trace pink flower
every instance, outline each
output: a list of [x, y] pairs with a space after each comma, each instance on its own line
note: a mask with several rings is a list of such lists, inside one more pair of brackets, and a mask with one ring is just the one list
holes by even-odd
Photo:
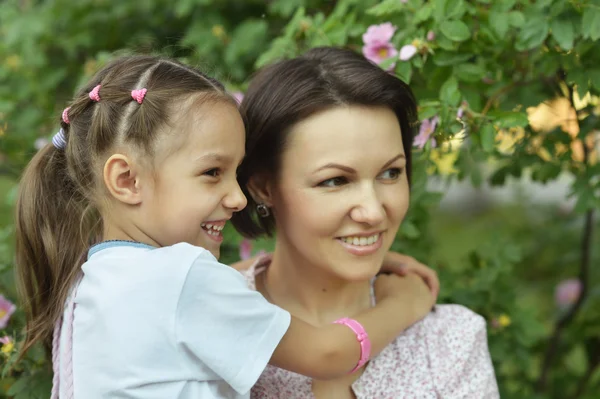
[[[379, 64], [385, 60], [397, 56], [398, 52], [397, 50], [390, 41], [394, 34], [396, 28], [389, 22], [379, 25], [374, 25], [370, 26], [365, 34], [363, 34], [363, 39], [364, 45], [362, 50], [364, 57], [377, 64]], [[389, 70], [393, 69], [395, 62], [389, 66]]]
[[[376, 45], [372, 46], [366, 45], [363, 48], [363, 55], [369, 60], [377, 64], [379, 64], [387, 59], [397, 56], [398, 52], [390, 42], [385, 44]], [[392, 70], [395, 65], [395, 61], [389, 66], [388, 70]]]
[[427, 34], [426, 37], [428, 41], [432, 41], [435, 40], [436, 37], [435, 32], [434, 33], [431, 29]]
[[243, 239], [239, 245], [239, 251], [240, 259], [244, 260], [249, 259], [252, 255], [252, 243], [251, 241], [247, 239]]
[[16, 310], [16, 306], [2, 295], [0, 295], [0, 329], [4, 329], [7, 325], [11, 316]]
[[430, 119], [426, 119], [422, 121], [420, 126], [419, 133], [414, 139], [413, 145], [418, 148], [422, 149], [429, 140], [431, 139], [431, 146], [435, 148], [437, 144], [434, 138], [431, 137], [434, 132], [439, 121], [439, 116], [435, 116]]
[[244, 93], [237, 91], [238, 92], [233, 92], [232, 95], [234, 97], [238, 104], [242, 104], [241, 103], [244, 97]]
[[4, 345], [5, 345], [9, 344], [13, 342], [12, 338], [8, 336], [3, 336], [5, 337], [0, 338], [0, 343]]
[[399, 59], [403, 61], [407, 61], [411, 59], [417, 52], [417, 48], [414, 45], [410, 44], [406, 45], [401, 48], [400, 53]]
[[373, 45], [380, 44], [389, 43], [393, 36], [395, 32], [396, 28], [389, 22], [378, 25], [372, 25], [368, 28], [366, 33], [364, 33], [362, 37], [365, 45]]
[[558, 306], [562, 308], [568, 307], [576, 302], [581, 294], [582, 285], [579, 279], [573, 278], [565, 280], [558, 284], [555, 290], [555, 300]]

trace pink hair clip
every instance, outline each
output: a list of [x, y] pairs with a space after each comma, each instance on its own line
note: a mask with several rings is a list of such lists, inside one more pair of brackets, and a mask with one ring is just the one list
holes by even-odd
[[99, 90], [101, 87], [100, 83], [99, 85], [95, 86], [89, 94], [89, 98], [93, 101], [98, 102], [100, 101]]
[[141, 88], [143, 89], [133, 90], [131, 93], [132, 98], [140, 104], [142, 104], [143, 101], [147, 92], [147, 89], [145, 88]]
[[64, 109], [62, 113], [62, 119], [64, 123], [69, 124], [70, 124], [70, 121], [68, 116], [68, 112], [70, 109], [70, 107], [68, 107]]

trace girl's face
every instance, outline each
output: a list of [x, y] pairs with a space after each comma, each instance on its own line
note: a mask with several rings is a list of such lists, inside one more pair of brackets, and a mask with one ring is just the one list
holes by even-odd
[[283, 153], [280, 174], [272, 190], [272, 207], [276, 217], [278, 246], [328, 273], [348, 281], [358, 281], [371, 278], [377, 273], [405, 215], [409, 204], [409, 187], [405, 170], [406, 162], [400, 127], [396, 116], [390, 109], [382, 107], [343, 106], [324, 111], [308, 118], [295, 125], [290, 132], [288, 145]]
[[[181, 242], [185, 242], [205, 248], [218, 258], [223, 237], [220, 231], [235, 211], [243, 209], [246, 204], [246, 199], [237, 183], [236, 171], [244, 156], [245, 132], [242, 120], [236, 107], [227, 103], [185, 107], [186, 111], [181, 113], [181, 117], [175, 122], [171, 132], [165, 134], [164, 143], [159, 143], [159, 151], [165, 151], [165, 156], [156, 160], [152, 186], [146, 194], [143, 205], [145, 209], [147, 229], [152, 234], [151, 238], [161, 246], [166, 246]], [[176, 137], [183, 137], [179, 141]]]

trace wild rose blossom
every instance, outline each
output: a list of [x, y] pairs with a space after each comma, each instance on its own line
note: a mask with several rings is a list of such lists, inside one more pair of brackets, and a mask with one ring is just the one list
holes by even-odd
[[565, 280], [558, 284], [555, 290], [555, 299], [556, 303], [559, 307], [564, 308], [569, 306], [575, 303], [579, 298], [581, 294], [582, 287], [581, 280], [575, 278]]
[[400, 51], [400, 54], [399, 59], [403, 61], [407, 61], [411, 59], [417, 52], [418, 51], [416, 47], [412, 44], [408, 44], [408, 45], [403, 46]]
[[2, 295], [0, 295], [0, 329], [4, 329], [7, 326], [11, 316], [16, 310], [16, 306]]
[[[373, 25], [368, 28], [366, 33], [363, 34], [363, 39], [364, 45], [362, 49], [363, 55], [372, 62], [379, 64], [385, 60], [397, 56], [398, 52], [391, 41], [396, 29], [391, 23], [387, 22], [379, 25]], [[390, 71], [395, 66], [395, 62], [389, 67]]]
[[430, 119], [426, 119], [422, 121], [420, 126], [419, 133], [414, 139], [413, 145], [418, 148], [422, 149], [431, 138], [431, 146], [435, 148], [437, 144], [434, 138], [431, 137], [434, 132], [439, 121], [439, 116], [435, 116]]

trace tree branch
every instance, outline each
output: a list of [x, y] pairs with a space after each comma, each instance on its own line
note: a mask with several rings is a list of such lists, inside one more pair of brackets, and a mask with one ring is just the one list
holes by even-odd
[[[584, 224], [581, 242], [581, 257], [579, 275], [582, 289], [579, 297], [567, 313], [562, 316], [557, 322], [545, 353], [540, 376], [537, 382], [536, 390], [540, 393], [546, 391], [548, 375], [558, 351], [563, 330], [571, 323], [581, 308], [587, 296], [589, 288], [589, 281], [594, 220], [594, 209], [588, 209], [585, 214]], [[582, 135], [582, 139], [584, 155], [583, 163], [585, 167], [589, 164], [590, 151], [585, 139], [587, 132]], [[573, 87], [569, 85], [569, 93], [571, 104], [574, 109]], [[580, 126], [580, 134], [582, 132]]]

